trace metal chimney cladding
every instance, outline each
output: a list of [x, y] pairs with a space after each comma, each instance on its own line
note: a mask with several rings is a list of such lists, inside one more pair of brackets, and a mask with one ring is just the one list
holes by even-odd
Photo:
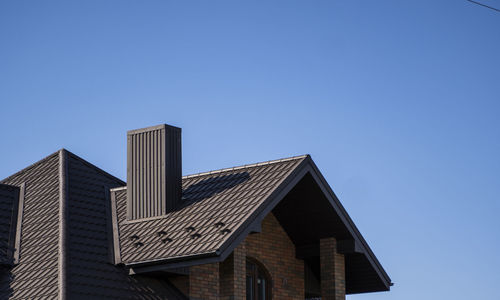
[[127, 131], [127, 217], [131, 220], [161, 216], [175, 210], [181, 200], [182, 186], [181, 138], [181, 129], [166, 124], [141, 129]]

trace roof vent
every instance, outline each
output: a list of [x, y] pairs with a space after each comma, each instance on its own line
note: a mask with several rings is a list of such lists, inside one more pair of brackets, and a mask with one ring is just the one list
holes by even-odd
[[223, 222], [218, 222], [214, 225], [218, 228], [220, 228], [224, 226], [226, 224]]
[[220, 233], [223, 235], [225, 235], [231, 232], [231, 230], [226, 228], [226, 229], [221, 230]]
[[163, 244], [164, 243], [168, 243], [172, 242], [172, 239], [168, 237], [167, 237], [165, 238], [164, 238], [161, 240]]
[[147, 128], [128, 131], [127, 136], [127, 213], [130, 220], [161, 216], [175, 210], [181, 200], [182, 188], [181, 143], [181, 129], [166, 124]]
[[201, 237], [201, 234], [197, 233], [195, 233], [191, 235], [192, 240], [193, 239], [196, 239]]

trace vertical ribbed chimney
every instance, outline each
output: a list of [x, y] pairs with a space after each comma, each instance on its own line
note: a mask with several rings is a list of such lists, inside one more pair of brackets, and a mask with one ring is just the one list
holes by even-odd
[[160, 216], [175, 210], [181, 200], [182, 186], [181, 143], [181, 129], [165, 124], [141, 129], [127, 131], [127, 213], [130, 220]]

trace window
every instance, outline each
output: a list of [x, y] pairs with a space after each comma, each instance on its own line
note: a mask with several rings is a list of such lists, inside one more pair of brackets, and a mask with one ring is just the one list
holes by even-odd
[[271, 280], [269, 274], [260, 263], [252, 259], [247, 259], [246, 266], [246, 300], [271, 300]]

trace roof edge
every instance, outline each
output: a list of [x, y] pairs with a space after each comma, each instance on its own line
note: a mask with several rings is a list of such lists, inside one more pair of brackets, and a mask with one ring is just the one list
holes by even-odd
[[390, 290], [391, 280], [387, 273], [379, 261], [349, 215], [326, 180], [321, 173], [316, 165], [311, 158], [310, 163], [311, 167], [314, 172], [313, 177], [316, 176], [319, 181], [318, 184], [320, 184], [320, 188], [323, 188], [327, 191], [323, 191], [326, 195], [330, 196], [334, 203], [334, 208], [338, 208], [341, 215], [341, 218], [345, 219], [346, 226], [356, 240], [362, 245], [363, 251], [370, 263], [377, 273], [381, 278], [388, 291]]
[[145, 261], [124, 263], [125, 266], [130, 267], [146, 267], [162, 265], [166, 265], [168, 264], [167, 268], [174, 268], [178, 266], [172, 264], [180, 263], [184, 266], [185, 265], [195, 265], [199, 264], [206, 263], [206, 261], [202, 260], [202, 263], [198, 263], [201, 259], [213, 258], [213, 262], [218, 262], [222, 261], [219, 251], [208, 251], [204, 252], [195, 254], [187, 255], [176, 256], [167, 258], [163, 258], [153, 259]]
[[61, 149], [46, 156], [39, 160], [35, 162], [7, 177], [1, 180], [0, 179], [0, 183], [3, 183], [9, 180], [14, 177], [22, 174], [29, 171], [30, 170], [43, 163], [59, 154], [59, 152], [64, 150], [66, 149], [62, 148]]
[[309, 155], [299, 156], [304, 159], [300, 164], [293, 169], [266, 198], [259, 208], [256, 209], [252, 214], [222, 245], [219, 249], [222, 255], [223, 256], [227, 256], [238, 244], [242, 242], [254, 227], [254, 223], [259, 222], [276, 206], [305, 174], [304, 169], [312, 159]]
[[87, 166], [91, 168], [112, 180], [116, 181], [121, 185], [126, 185], [126, 182], [125, 182], [117, 177], [107, 172], [93, 164], [77, 155], [63, 148], [59, 151], [64, 151], [68, 153], [68, 155], [77, 160], [81, 162]]
[[303, 154], [305, 155], [293, 156], [291, 157], [272, 160], [257, 163], [251, 164], [242, 165], [228, 168], [219, 169], [211, 171], [191, 174], [190, 175], [186, 175], [181, 178], [186, 179], [199, 176], [207, 175], [211, 175], [224, 172], [237, 170], [247, 168], [261, 166], [270, 164], [283, 162], [292, 160], [296, 160], [308, 157], [311, 155], [307, 154]]

